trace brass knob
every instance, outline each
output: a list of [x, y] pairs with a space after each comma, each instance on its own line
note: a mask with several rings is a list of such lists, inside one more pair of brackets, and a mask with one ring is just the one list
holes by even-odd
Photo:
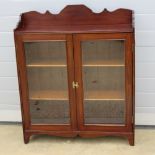
[[79, 87], [79, 86], [78, 82], [73, 81], [72, 84], [72, 86], [74, 89]]

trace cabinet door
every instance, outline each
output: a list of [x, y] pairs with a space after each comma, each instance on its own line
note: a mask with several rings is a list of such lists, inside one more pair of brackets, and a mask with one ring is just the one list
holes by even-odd
[[21, 96], [23, 111], [23, 117], [25, 124], [26, 128], [30, 129], [34, 129], [55, 130], [70, 130], [76, 128], [76, 110], [74, 102], [75, 94], [74, 90], [72, 88], [72, 82], [74, 79], [73, 53], [72, 40], [72, 35], [57, 35], [35, 34], [27, 34], [16, 37], [17, 43], [17, 55], [20, 80]]
[[75, 60], [76, 68], [75, 66], [76, 81], [80, 85], [77, 89], [77, 106], [79, 125], [80, 130], [88, 130], [121, 131], [121, 130], [126, 131], [132, 129], [132, 64], [132, 35], [127, 33], [119, 34], [80, 34], [74, 36], [75, 56]]

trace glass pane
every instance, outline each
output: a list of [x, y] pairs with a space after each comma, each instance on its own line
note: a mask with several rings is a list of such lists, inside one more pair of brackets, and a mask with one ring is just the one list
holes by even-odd
[[124, 101], [104, 100], [97, 100], [95, 101], [85, 101], [85, 106], [84, 104], [85, 112], [85, 116], [87, 125], [88, 124], [97, 123], [95, 124], [105, 123], [110, 124], [114, 123], [115, 124], [124, 122]]
[[69, 109], [68, 86], [67, 74], [66, 51], [66, 42], [64, 41], [50, 41], [46, 42], [42, 41], [44, 42], [25, 42], [25, 49], [26, 61], [28, 80], [29, 98], [31, 118], [31, 123], [34, 124], [69, 124], [70, 122]]
[[39, 123], [52, 124], [61, 124], [68, 123], [68, 121], [69, 107], [67, 103], [66, 105], [66, 101], [47, 101], [43, 101], [35, 100], [37, 101], [32, 100], [30, 104], [31, 116], [32, 117], [31, 121], [32, 123], [36, 123], [41, 124]]
[[83, 75], [84, 97], [84, 118], [85, 124], [124, 124], [125, 122], [125, 65], [125, 60], [124, 55], [125, 51], [124, 46], [124, 40], [93, 40], [89, 41], [82, 41], [82, 51], [83, 71]]

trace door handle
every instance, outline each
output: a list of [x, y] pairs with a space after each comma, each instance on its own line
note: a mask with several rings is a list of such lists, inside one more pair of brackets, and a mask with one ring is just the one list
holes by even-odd
[[72, 86], [74, 89], [79, 87], [79, 86], [78, 82], [73, 81], [72, 84]]

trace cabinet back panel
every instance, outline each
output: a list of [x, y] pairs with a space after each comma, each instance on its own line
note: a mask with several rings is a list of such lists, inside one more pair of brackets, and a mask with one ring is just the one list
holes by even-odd
[[29, 99], [31, 118], [31, 124], [70, 124], [70, 109], [69, 105], [68, 86], [67, 68], [66, 53], [66, 41], [41, 41], [37, 42], [35, 41], [33, 42], [25, 42], [24, 44], [26, 59], [26, 66], [27, 70], [29, 95]]
[[126, 110], [125, 102], [126, 104], [125, 97], [125, 41], [120, 39], [116, 40], [108, 39], [97, 39], [95, 40], [81, 41], [82, 57], [82, 76], [83, 80], [84, 98], [83, 104], [84, 112], [84, 124], [118, 124], [125, 125], [125, 117]]
[[82, 51], [83, 63], [85, 63], [94, 60], [92, 61], [96, 61], [96, 64], [99, 61], [107, 61], [105, 60], [112, 61], [118, 61], [116, 60], [124, 61], [124, 41], [122, 40], [92, 40], [90, 41], [83, 41], [82, 44]]
[[57, 67], [53, 68], [54, 67], [42, 68], [37, 67], [35, 68], [28, 68], [28, 78], [29, 86], [29, 90], [67, 90], [68, 85], [67, 82], [67, 73], [66, 68], [61, 68]]
[[31, 108], [31, 120], [32, 124], [40, 124], [38, 123], [45, 124], [51, 123], [54, 124], [69, 123], [70, 118], [69, 113], [69, 107], [68, 103], [65, 102], [67, 101], [31, 101], [30, 106], [31, 104], [30, 110]]
[[124, 77], [125, 73], [125, 68], [123, 67], [85, 67], [83, 70], [83, 75], [84, 87], [85, 91], [98, 90], [116, 90], [124, 92], [125, 86], [125, 81]]
[[43, 42], [26, 42], [25, 45], [25, 49], [27, 64], [30, 64], [34, 62], [34, 61], [37, 62], [42, 61], [46, 62], [46, 61], [48, 62], [53, 60], [53, 61], [57, 60], [61, 62], [61, 61], [66, 64], [66, 48], [65, 46], [66, 42], [64, 41], [53, 41], [45, 42], [41, 41]]

